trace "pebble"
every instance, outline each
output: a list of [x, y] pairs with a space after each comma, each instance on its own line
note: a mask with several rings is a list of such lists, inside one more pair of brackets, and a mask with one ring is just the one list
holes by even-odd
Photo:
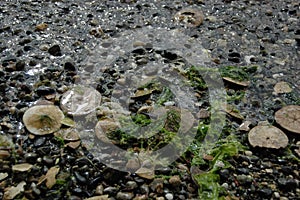
[[48, 53], [53, 56], [61, 56], [62, 55], [61, 50], [59, 45], [54, 45], [48, 49]]
[[125, 187], [130, 190], [132, 190], [138, 187], [138, 184], [134, 181], [129, 181], [127, 182]]
[[298, 187], [298, 183], [293, 179], [290, 179], [280, 178], [277, 180], [278, 184], [279, 188], [280, 188], [285, 191], [290, 191], [294, 190]]
[[87, 179], [80, 174], [78, 173], [80, 172], [75, 171], [74, 174], [77, 180], [81, 183], [86, 183], [87, 181]]
[[179, 176], [178, 175], [174, 175], [176, 176], [172, 176], [169, 180], [169, 182], [173, 187], [177, 187], [181, 184], [181, 180]]
[[102, 184], [101, 184], [96, 187], [95, 194], [100, 195], [102, 195], [104, 191], [104, 188]]
[[228, 189], [229, 187], [228, 183], [224, 183], [221, 185], [224, 189]]
[[24, 155], [24, 159], [25, 158], [27, 162], [33, 162], [37, 159], [38, 155], [35, 153], [27, 153]]
[[165, 196], [166, 199], [169, 200], [173, 200], [174, 198], [173, 194], [169, 193], [168, 192]]
[[279, 192], [274, 192], [274, 197], [276, 198], [280, 198], [280, 196]]
[[118, 191], [119, 190], [115, 187], [110, 186], [106, 188], [105, 188], [103, 192], [106, 193], [111, 194], [112, 195]]
[[289, 200], [289, 198], [285, 197], [280, 197], [280, 200]]
[[133, 193], [125, 192], [118, 192], [116, 196], [117, 199], [120, 200], [129, 200], [133, 198], [134, 196], [134, 194]]
[[46, 139], [45, 137], [37, 137], [34, 142], [34, 146], [36, 147], [40, 147], [41, 146], [45, 143]]
[[251, 183], [252, 182], [252, 178], [253, 177], [249, 176], [243, 174], [241, 175], [237, 175], [237, 177], [236, 177], [239, 183], [242, 184]]
[[157, 178], [153, 180], [153, 183], [152, 181], [150, 185], [149, 185], [152, 191], [154, 191], [158, 193], [162, 193], [163, 191], [164, 179], [160, 178]]
[[43, 160], [45, 163], [51, 165], [49, 164], [53, 164], [54, 161], [53, 160], [51, 157], [52, 156], [43, 156]]
[[259, 190], [258, 189], [258, 193], [263, 197], [266, 198], [270, 198], [272, 195], [272, 190], [268, 188], [264, 188]]
[[247, 150], [244, 152], [246, 156], [252, 156], [253, 155], [252, 151]]
[[140, 190], [142, 194], [148, 194], [149, 192], [149, 186], [146, 184], [142, 184], [144, 185], [140, 186]]

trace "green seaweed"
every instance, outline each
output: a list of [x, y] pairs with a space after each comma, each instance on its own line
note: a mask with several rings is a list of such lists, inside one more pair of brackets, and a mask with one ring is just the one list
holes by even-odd
[[163, 105], [164, 103], [173, 99], [174, 97], [173, 93], [172, 92], [169, 88], [165, 87], [163, 87], [162, 93], [160, 95], [156, 103], [159, 105]]
[[226, 66], [219, 68], [219, 72], [220, 72], [222, 77], [228, 77], [238, 81], [248, 81], [250, 78], [250, 74], [255, 73], [258, 67], [256, 66], [240, 66], [242, 67], [234, 66]]
[[[218, 173], [220, 169], [229, 168], [232, 166], [227, 160], [233, 156], [237, 155], [239, 151], [243, 151], [245, 147], [236, 139], [234, 135], [230, 135], [223, 139], [219, 139], [214, 148], [206, 153], [214, 158], [208, 162], [203, 159], [203, 149], [206, 146], [202, 142], [208, 131], [211, 126], [203, 122], [200, 122], [198, 128], [196, 139], [193, 143], [188, 150], [194, 154], [191, 164], [192, 166], [196, 166], [200, 168], [205, 168], [206, 170], [205, 172], [198, 174], [192, 174], [193, 178], [197, 183], [199, 187], [198, 194], [200, 199], [212, 200], [219, 199], [224, 199], [220, 193], [224, 193], [224, 189], [220, 186], [219, 181], [219, 177]], [[233, 130], [225, 130], [231, 132]], [[227, 129], [231, 129], [228, 126]]]

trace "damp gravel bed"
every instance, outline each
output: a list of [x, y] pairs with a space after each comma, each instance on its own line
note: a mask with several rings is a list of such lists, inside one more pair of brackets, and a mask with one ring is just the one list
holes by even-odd
[[[296, 124], [299, 119], [300, 91], [300, 27], [300, 3], [295, 0], [262, 1], [198, 0], [173, 1], [169, 0], [69, 1], [65, 0], [35, 1], [3, 0], [0, 4], [0, 199], [87, 199], [91, 200], [100, 199], [168, 199], [266, 199], [295, 200], [300, 198], [300, 180], [299, 171], [300, 153], [299, 128], [284, 121], [284, 116]], [[201, 142], [208, 132], [214, 111], [207, 75], [217, 72], [223, 77], [227, 104], [220, 112], [226, 115], [225, 125], [218, 134], [218, 141], [206, 152]], [[179, 144], [186, 142], [173, 135], [180, 130], [179, 124], [188, 128], [194, 120], [198, 120], [195, 138], [183, 154], [167, 165], [154, 162], [158, 157], [147, 157], [152, 152], [168, 144], [173, 138]], [[39, 129], [47, 133], [31, 132], [23, 119], [24, 113], [36, 105], [52, 110], [61, 109], [66, 117], [59, 111], [58, 119], [44, 110], [37, 121], [32, 120], [38, 113], [30, 118], [36, 125], [42, 122], [48, 125]], [[158, 134], [134, 137], [126, 134], [136, 134], [164, 113], [166, 117], [164, 125], [157, 129]], [[78, 102], [94, 105], [96, 120], [75, 116], [85, 107], [84, 116], [89, 116], [91, 107], [78, 105], [73, 109], [67, 101], [77, 91]], [[139, 156], [128, 159], [129, 155], [104, 147], [108, 139], [122, 149]], [[93, 96], [89, 90], [72, 87], [80, 83], [90, 85], [97, 91]], [[119, 115], [126, 125], [121, 131], [116, 129], [121, 125], [112, 119]], [[128, 172], [114, 169], [108, 166], [110, 162], [125, 167]], [[93, 140], [101, 140], [96, 147], [102, 150], [91, 151]], [[74, 130], [75, 122], [84, 123], [84, 129]], [[169, 84], [163, 85], [157, 83], [154, 75]], [[264, 129], [263, 135], [259, 139], [255, 131]], [[133, 37], [137, 38], [130, 47], [125, 45]], [[128, 110], [121, 108], [122, 102], [129, 103]], [[90, 99], [101, 99], [101, 105], [90, 101]], [[198, 107], [195, 112], [186, 112], [193, 106]], [[250, 130], [254, 139], [249, 142], [248, 137]], [[282, 110], [292, 104], [288, 113]], [[278, 133], [283, 139], [269, 135]], [[199, 58], [202, 66], [194, 66], [194, 61], [199, 64]], [[110, 102], [119, 98], [120, 104]], [[120, 98], [129, 94], [130, 98]], [[55, 121], [55, 127], [50, 126]]]

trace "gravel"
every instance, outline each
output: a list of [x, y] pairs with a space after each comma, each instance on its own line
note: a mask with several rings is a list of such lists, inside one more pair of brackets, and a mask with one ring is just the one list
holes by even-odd
[[[233, 199], [300, 199], [299, 153], [299, 135], [285, 131], [289, 139], [288, 149], [267, 149], [251, 146], [247, 140], [248, 129], [255, 127], [260, 121], [267, 121], [275, 126], [274, 113], [285, 105], [300, 105], [300, 68], [299, 64], [300, 44], [300, 2], [295, 0], [262, 1], [252, 0], [235, 1], [231, 0], [187, 0], [179, 1], [167, 0], [163, 1], [153, 0], [76, 1], [59, 0], [45, 1], [5, 0], [0, 2], [0, 162], [0, 198], [5, 199], [85, 199], [99, 196], [104, 199], [190, 199], [198, 199], [198, 185], [194, 182], [190, 170], [190, 160], [178, 159], [165, 170], [156, 170], [154, 179], [141, 178], [137, 174], [118, 171], [106, 166], [93, 154], [86, 149], [89, 144], [70, 145], [52, 134], [39, 136], [31, 134], [25, 127], [22, 120], [25, 111], [39, 100], [46, 100], [58, 106], [61, 96], [81, 79], [95, 85], [102, 96], [102, 102], [106, 102], [111, 96], [112, 85], [117, 82], [123, 84], [126, 67], [130, 70], [137, 66], [143, 66], [156, 59], [163, 59], [171, 63], [184, 64], [180, 56], [166, 52], [150, 52], [152, 48], [151, 44], [136, 43], [135, 45], [144, 47], [132, 53], [133, 66], [122, 67], [126, 60], [125, 56], [115, 62], [113, 67], [103, 68], [99, 82], [84, 78], [84, 72], [94, 71], [92, 67], [88, 65], [86, 59], [96, 54], [100, 44], [105, 48], [110, 48], [109, 37], [116, 38], [128, 30], [137, 30], [143, 27], [177, 29], [189, 37], [198, 39], [211, 57], [205, 64], [211, 68], [218, 68], [222, 66], [259, 66], [245, 92], [245, 98], [235, 103], [247, 124], [247, 129], [235, 131], [236, 136], [247, 149], [228, 160], [232, 167], [219, 170], [220, 179], [219, 184], [224, 188], [223, 195]], [[196, 13], [197, 21], [191, 24], [187, 15], [184, 19], [177, 15], [184, 13], [191, 8]], [[288, 84], [289, 88], [286, 93], [275, 93], [274, 86], [280, 82]], [[51, 177], [48, 173], [53, 166], [59, 167], [59, 173], [54, 178], [56, 184], [50, 188]], [[21, 174], [13, 170], [13, 165], [24, 164], [32, 167]], [[228, 116], [227, 122], [237, 129], [243, 123]], [[176, 101], [166, 101], [167, 106], [176, 105]], [[10, 139], [10, 144], [3, 142], [4, 135]], [[103, 159], [115, 159], [104, 154]], [[147, 69], [150, 75], [153, 69]]]

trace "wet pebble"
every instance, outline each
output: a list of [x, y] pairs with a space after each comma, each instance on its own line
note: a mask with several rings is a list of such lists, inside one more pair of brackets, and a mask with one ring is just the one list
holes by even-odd
[[134, 194], [133, 193], [125, 192], [118, 192], [116, 196], [117, 199], [120, 200], [129, 200], [133, 198], [134, 196]]
[[142, 194], [148, 194], [149, 192], [149, 186], [146, 184], [144, 184], [140, 186], [140, 190]]
[[55, 89], [54, 89], [51, 87], [43, 86], [41, 86], [37, 88], [36, 91], [36, 92], [38, 96], [43, 96], [55, 93]]
[[102, 195], [104, 191], [104, 188], [102, 184], [101, 184], [96, 187], [95, 194], [100, 195]]
[[103, 190], [103, 192], [111, 195], [115, 194], [115, 193], [119, 190], [115, 187], [110, 186], [106, 188]]
[[53, 164], [54, 160], [50, 157], [52, 156], [43, 156], [43, 160], [45, 163], [50, 165]]
[[174, 195], [170, 193], [167, 193], [165, 196], [166, 199], [169, 200], [173, 200], [174, 199]]
[[60, 46], [58, 45], [54, 45], [52, 46], [48, 49], [48, 53], [52, 55], [53, 56], [61, 56], [62, 55]]
[[77, 180], [81, 183], [85, 184], [87, 181], [87, 179], [78, 172], [76, 171], [75, 170], [74, 174]]
[[138, 184], [134, 181], [128, 181], [125, 186], [127, 188], [125, 189], [132, 190], [138, 187]]
[[40, 147], [41, 146], [45, 143], [46, 139], [45, 137], [37, 137], [34, 142], [34, 146], [36, 147]]
[[258, 191], [259, 195], [260, 195], [265, 198], [270, 198], [272, 195], [272, 190], [268, 188], [264, 188], [259, 190]]
[[279, 189], [280, 188], [285, 191], [291, 191], [295, 190], [298, 186], [297, 180], [296, 182], [294, 179], [290, 179], [280, 178], [278, 180]]
[[179, 176], [178, 175], [174, 175], [176, 176], [172, 176], [169, 180], [169, 182], [173, 187], [177, 187], [181, 184], [181, 180]]

